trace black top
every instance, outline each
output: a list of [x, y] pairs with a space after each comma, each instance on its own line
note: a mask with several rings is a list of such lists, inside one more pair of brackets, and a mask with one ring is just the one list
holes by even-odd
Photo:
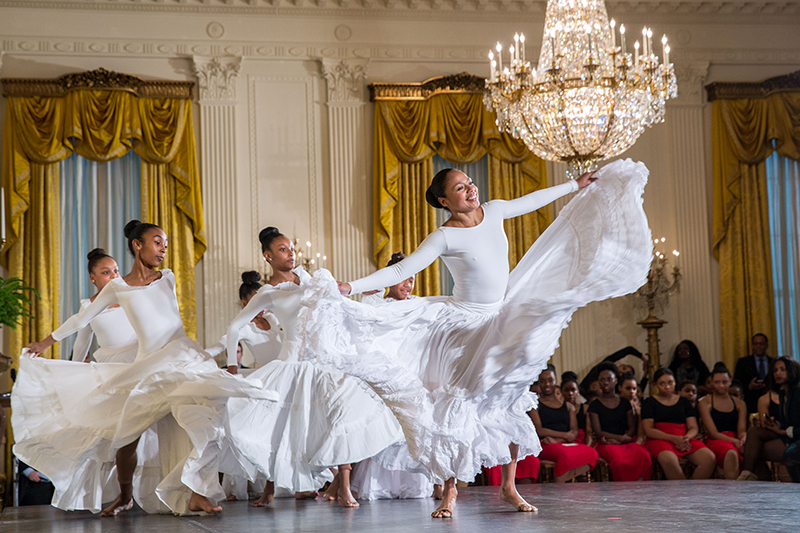
[[782, 418], [782, 413], [781, 408], [779, 403], [773, 402], [770, 397], [768, 411], [769, 416], [775, 419], [776, 421], [781, 422]]
[[641, 419], [653, 419], [655, 423], [668, 423], [685, 424], [688, 417], [697, 417], [696, 410], [686, 398], [680, 397], [675, 405], [667, 406], [659, 402], [653, 397], [646, 398], [642, 404], [641, 415]]
[[738, 429], [738, 422], [739, 418], [738, 413], [738, 409], [735, 403], [732, 411], [723, 412], [715, 409], [713, 405], [713, 393], [711, 396], [711, 405], [710, 414], [718, 432], [723, 432], [727, 431], [736, 433]]
[[607, 407], [598, 399], [592, 402], [589, 406], [589, 412], [597, 414], [599, 419], [601, 431], [617, 435], [623, 435], [627, 433], [628, 425], [627, 413], [633, 409], [628, 399], [620, 398], [619, 406], [612, 409]]
[[576, 412], [577, 426], [578, 430], [586, 430], [586, 413], [584, 412], [583, 405], [581, 405], [577, 408]]
[[557, 409], [551, 408], [540, 402], [538, 408], [538, 412], [540, 419], [543, 428], [560, 432], [566, 432], [570, 431], [570, 417], [566, 402], [563, 402], [561, 407]]

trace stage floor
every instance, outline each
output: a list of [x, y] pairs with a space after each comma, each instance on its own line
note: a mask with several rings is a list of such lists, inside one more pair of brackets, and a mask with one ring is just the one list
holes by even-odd
[[65, 512], [47, 506], [6, 508], [0, 516], [0, 531], [4, 533], [85, 532], [238, 532], [368, 532], [383, 533], [433, 531], [453, 532], [538, 531], [561, 531], [573, 533], [577, 531], [674, 531], [678, 530], [712, 532], [798, 531], [800, 526], [800, 484], [720, 481], [703, 481], [522, 485], [519, 491], [539, 508], [539, 514], [519, 513], [498, 500], [494, 487], [473, 487], [461, 489], [454, 519], [432, 519], [429, 515], [438, 505], [433, 499], [365, 502], [357, 509], [342, 509], [336, 504], [321, 500], [296, 502], [292, 499], [278, 499], [268, 508], [254, 509], [246, 502], [225, 503], [221, 516], [183, 517], [147, 515], [137, 509], [119, 517], [102, 519], [87, 512]]

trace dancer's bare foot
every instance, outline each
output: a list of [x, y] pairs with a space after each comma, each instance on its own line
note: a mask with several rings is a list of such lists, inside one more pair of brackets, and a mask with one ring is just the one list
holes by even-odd
[[499, 494], [500, 499], [514, 506], [519, 512], [529, 512], [538, 513], [538, 509], [534, 506], [525, 501], [517, 491], [515, 487], [509, 487], [501, 486]]
[[112, 504], [103, 510], [100, 514], [101, 517], [108, 517], [115, 516], [131, 509], [133, 505], [133, 499], [131, 494], [125, 496], [121, 493], [112, 503]]
[[327, 489], [323, 495], [324, 499], [328, 501], [336, 501], [341, 479], [340, 473], [337, 473]]
[[305, 491], [301, 492], [295, 492], [295, 499], [297, 500], [301, 500], [316, 499], [317, 495], [317, 491]]
[[341, 507], [348, 508], [356, 508], [361, 506], [353, 495], [350, 489], [349, 484], [340, 483], [337, 498], [337, 500]]
[[210, 514], [215, 514], [222, 511], [222, 507], [213, 505], [206, 497], [194, 492], [193, 492], [188, 505], [188, 511], [197, 512], [201, 511]]
[[230, 502], [233, 501], [237, 501], [237, 497], [233, 494], [230, 495], [226, 497], [226, 501]]
[[274, 497], [274, 484], [271, 482], [267, 482], [263, 493], [261, 497], [256, 500], [251, 506], [254, 507], [266, 507], [273, 501]]
[[451, 483], [446, 483], [443, 492], [440, 506], [430, 515], [434, 518], [451, 518], [453, 515], [458, 493], [454, 481]]
[[441, 484], [434, 484], [432, 497], [437, 500], [441, 500], [443, 496], [443, 489]]

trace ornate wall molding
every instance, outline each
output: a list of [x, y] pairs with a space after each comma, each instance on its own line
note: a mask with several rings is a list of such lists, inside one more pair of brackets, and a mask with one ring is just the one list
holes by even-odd
[[364, 101], [366, 76], [369, 60], [336, 60], [335, 59], [319, 59], [322, 74], [327, 83], [328, 95], [328, 104], [334, 103], [360, 103]]
[[[431, 18], [451, 18], [455, 12], [462, 19], [468, 17], [484, 20], [488, 17], [517, 20], [521, 14], [543, 17], [546, 0], [452, 0], [445, 2], [438, 0], [312, 0], [272, 0], [261, 2], [250, 0], [227, 0], [213, 4], [207, 0], [173, 0], [114, 2], [106, 0], [0, 0], [0, 7], [14, 7], [87, 11], [140, 12], [248, 15], [343, 17], [362, 18], [380, 16]], [[800, 5], [796, 2], [785, 2], [725, 0], [720, 1], [706, 0], [612, 0], [607, 3], [608, 10], [617, 16], [627, 14], [639, 16], [653, 14], [693, 18], [700, 16], [712, 18], [739, 16], [751, 18], [755, 16], [782, 18], [789, 16], [800, 16]]]
[[92, 71], [65, 75], [55, 79], [30, 79], [8, 78], [2, 79], [3, 97], [28, 97], [32, 96], [53, 97], [64, 97], [70, 90], [81, 89], [101, 89], [126, 91], [141, 97], [160, 97], [192, 99], [194, 82], [174, 81], [148, 81], [136, 76], [118, 73], [100, 68]]
[[425, 100], [437, 94], [456, 93], [465, 93], [482, 94], [485, 87], [485, 78], [464, 72], [458, 74], [431, 78], [421, 83], [374, 83], [369, 85], [370, 95], [370, 101], [391, 100]]
[[770, 78], [761, 82], [748, 83], [746, 82], [716, 82], [705, 86], [709, 102], [719, 99], [754, 99], [765, 98], [773, 94], [784, 92], [795, 92], [800, 91], [800, 71], [796, 71], [786, 75]]
[[693, 62], [691, 63], [675, 63], [675, 67], [678, 86], [678, 98], [669, 104], [671, 105], [703, 105], [703, 86], [708, 74], [709, 62]]
[[234, 56], [218, 56], [210, 57], [194, 55], [193, 60], [193, 68], [198, 80], [199, 94], [199, 99], [201, 103], [205, 101], [218, 102], [235, 102], [236, 97], [235, 86], [235, 81], [240, 69], [242, 57]]

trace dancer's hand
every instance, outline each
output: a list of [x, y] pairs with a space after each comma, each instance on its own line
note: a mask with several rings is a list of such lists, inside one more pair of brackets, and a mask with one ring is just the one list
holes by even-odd
[[227, 370], [230, 374], [237, 375], [238, 373], [238, 367], [235, 365], [229, 365], [228, 367], [227, 365]]
[[579, 184], [579, 189], [582, 189], [586, 187], [591, 183], [599, 179], [595, 176], [595, 172], [586, 172], [575, 181]]
[[337, 282], [339, 291], [343, 296], [347, 296], [351, 294], [352, 289], [351, 285], [349, 283], [341, 282]]
[[30, 343], [27, 347], [30, 357], [36, 357], [54, 344], [55, 344], [55, 340], [53, 339], [52, 335], [48, 335], [48, 337], [41, 341], [37, 342]]
[[379, 291], [380, 293], [380, 289], [375, 289], [377, 290], [367, 291], [363, 293], [361, 293], [365, 296], [370, 296], [378, 293]]

